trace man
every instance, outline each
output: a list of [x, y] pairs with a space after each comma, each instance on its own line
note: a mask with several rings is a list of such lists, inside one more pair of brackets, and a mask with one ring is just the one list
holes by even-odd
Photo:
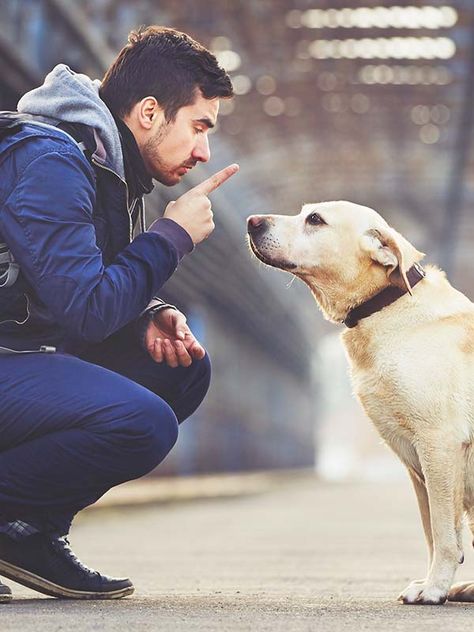
[[[162, 461], [177, 440], [177, 426], [199, 406], [209, 386], [210, 361], [180, 312], [154, 296], [183, 258], [214, 229], [209, 194], [238, 170], [237, 164], [227, 167], [167, 206], [163, 216], [144, 232], [142, 196], [153, 188], [153, 179], [171, 187], [198, 163], [209, 161], [208, 130], [215, 125], [220, 99], [233, 96], [231, 82], [212, 54], [189, 37], [172, 29], [149, 27], [133, 33], [100, 84], [59, 64], [40, 87], [23, 96], [18, 105], [19, 114], [0, 116], [0, 242], [0, 377], [0, 574], [52, 596], [82, 599], [123, 597], [134, 591], [130, 580], [110, 578], [86, 567], [73, 555], [66, 537], [74, 515], [119, 483], [143, 476]], [[132, 240], [132, 228], [140, 218], [143, 232]], [[1, 585], [0, 599], [9, 600], [10, 588]]]

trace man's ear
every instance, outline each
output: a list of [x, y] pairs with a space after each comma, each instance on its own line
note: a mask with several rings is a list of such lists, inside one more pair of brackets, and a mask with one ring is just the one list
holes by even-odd
[[164, 114], [162, 108], [159, 106], [155, 97], [148, 96], [134, 104], [129, 114], [124, 118], [124, 122], [132, 128], [141, 129], [148, 131], [156, 125], [156, 119], [164, 120]]
[[[388, 228], [386, 229], [372, 229], [366, 232], [362, 239], [362, 247], [368, 253], [372, 260], [380, 264], [386, 268], [387, 276], [392, 284], [412, 294], [411, 286], [407, 278], [406, 273], [411, 266], [412, 262], [407, 267], [402, 247], [402, 236], [392, 229]], [[414, 252], [420, 255], [417, 251], [413, 248]]]

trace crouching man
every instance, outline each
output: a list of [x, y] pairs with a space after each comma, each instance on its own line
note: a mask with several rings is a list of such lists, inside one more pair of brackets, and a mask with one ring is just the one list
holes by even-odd
[[[182, 259], [215, 228], [208, 195], [239, 169], [232, 164], [168, 205], [162, 217], [145, 230], [142, 197], [153, 189], [153, 180], [171, 187], [198, 163], [210, 160], [208, 132], [215, 125], [220, 99], [232, 97], [231, 81], [212, 54], [188, 36], [172, 29], [149, 27], [130, 34], [129, 40], [100, 83], [59, 64], [46, 78], [43, 85], [21, 97], [17, 113], [0, 113], [0, 417], [0, 574], [48, 595], [80, 599], [125, 597], [134, 591], [129, 579], [109, 577], [87, 567], [74, 556], [66, 537], [75, 514], [101, 497], [112, 486], [147, 474], [165, 458], [177, 440], [178, 425], [196, 410], [206, 394], [210, 379], [210, 364], [206, 352], [190, 331], [183, 314], [157, 297], [160, 288], [173, 273]], [[11, 598], [10, 588], [0, 584], [0, 601]], [[132, 230], [138, 221], [142, 232], [132, 240]]]

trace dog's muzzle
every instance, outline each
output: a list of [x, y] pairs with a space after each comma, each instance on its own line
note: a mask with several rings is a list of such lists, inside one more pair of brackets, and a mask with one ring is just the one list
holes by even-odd
[[265, 235], [272, 223], [271, 220], [263, 216], [254, 215], [249, 217], [247, 221], [247, 227], [250, 247], [257, 258], [267, 265], [289, 271], [294, 269], [298, 266], [292, 263], [276, 257], [268, 252], [268, 244], [275, 240], [268, 239], [269, 235]]

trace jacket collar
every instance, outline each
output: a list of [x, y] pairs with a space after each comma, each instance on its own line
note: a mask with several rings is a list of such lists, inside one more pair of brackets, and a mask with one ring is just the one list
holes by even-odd
[[121, 141], [125, 172], [125, 177], [128, 187], [130, 201], [137, 198], [141, 198], [145, 194], [150, 193], [154, 187], [153, 181], [147, 170], [134, 135], [128, 126], [119, 117], [114, 117], [120, 136]]

